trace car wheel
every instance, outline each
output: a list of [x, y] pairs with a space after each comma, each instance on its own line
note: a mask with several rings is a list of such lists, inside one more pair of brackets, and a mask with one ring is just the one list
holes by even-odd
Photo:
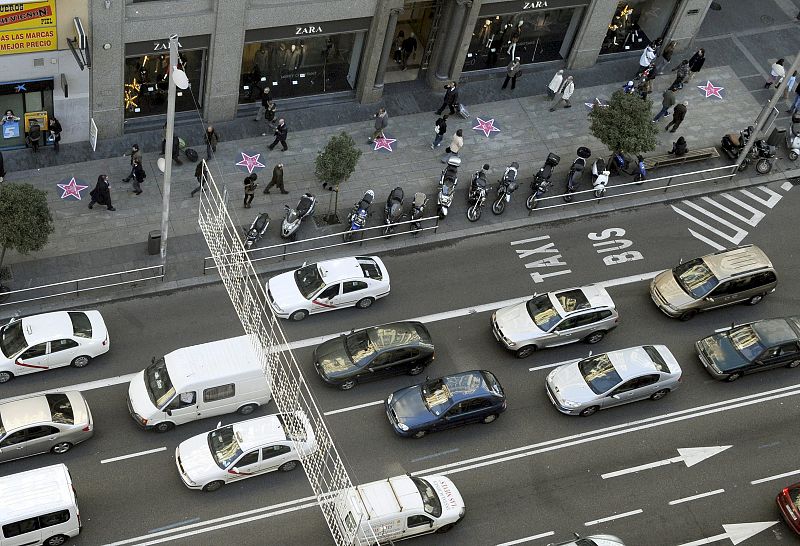
[[66, 543], [68, 539], [68, 537], [64, 535], [56, 535], [51, 537], [50, 537], [43, 542], [43, 546], [60, 546]]
[[730, 382], [731, 382], [735, 381], [741, 377], [742, 377], [742, 373], [740, 372], [735, 372], [735, 373], [728, 375], [725, 379], [725, 381]]
[[666, 396], [670, 391], [669, 389], [662, 389], [652, 394], [650, 397], [651, 400], [658, 400]]
[[171, 422], [160, 422], [154, 426], [154, 430], [157, 432], [161, 433], [169, 431], [174, 428], [174, 424]]
[[91, 357], [83, 355], [75, 358], [71, 361], [71, 366], [76, 368], [80, 368], [84, 367], [90, 363]]
[[496, 414], [489, 414], [482, 419], [482, 423], [487, 424], [494, 422], [497, 419], [498, 415]]
[[224, 481], [214, 481], [210, 482], [203, 487], [203, 491], [208, 492], [213, 492], [218, 490], [224, 485]]
[[249, 415], [253, 413], [258, 407], [258, 405], [256, 404], [248, 404], [239, 408], [237, 411], [240, 415]]
[[795, 360], [791, 362], [785, 367], [790, 368], [795, 368], [799, 366], [800, 364], [800, 360]]
[[412, 435], [413, 438], [418, 439], [423, 438], [427, 433], [427, 431], [423, 430], [419, 430]]
[[591, 406], [586, 408], [580, 412], [580, 416], [585, 417], [587, 417], [594, 414], [595, 413], [599, 410], [599, 406]]
[[516, 357], [522, 359], [527, 358], [533, 354], [536, 350], [536, 345], [529, 345], [521, 348], [516, 351]]
[[423, 365], [419, 364], [415, 365], [415, 366], [408, 370], [408, 375], [412, 375], [412, 376], [420, 374], [425, 368]]
[[686, 321], [691, 320], [695, 315], [696, 317], [697, 311], [695, 310], [690, 310], [685, 312], [678, 317], [680, 321]]
[[745, 302], [749, 305], [755, 305], [761, 302], [762, 301], [764, 296], [761, 294], [753, 296]]
[[583, 339], [588, 344], [595, 344], [601, 341], [605, 336], [606, 332], [601, 330], [592, 333], [587, 336]]
[[356, 303], [356, 307], [360, 309], [366, 309], [370, 307], [374, 302], [374, 298], [370, 297], [365, 297], [360, 300]]
[[345, 391], [350, 390], [355, 387], [357, 381], [353, 380], [348, 380], [338, 385], [339, 389]]
[[51, 447], [51, 452], [55, 454], [62, 454], [67, 452], [74, 446], [68, 442], [61, 442]]
[[5, 383], [10, 381], [14, 378], [13, 374], [9, 372], [3, 371], [4, 372], [0, 372], [0, 383]]
[[289, 318], [292, 321], [298, 322], [304, 320], [308, 315], [308, 311], [304, 310], [299, 310], [292, 313]]
[[437, 529], [436, 532], [437, 533], [441, 534], [449, 532], [454, 526], [455, 525], [451, 523], [443, 526]]
[[291, 460], [293, 461], [288, 461], [281, 465], [278, 469], [280, 471], [284, 472], [288, 472], [294, 470], [298, 465], [298, 461]]
[[788, 156], [791, 161], [796, 161], [800, 155], [795, 151], [793, 150], [789, 152]]

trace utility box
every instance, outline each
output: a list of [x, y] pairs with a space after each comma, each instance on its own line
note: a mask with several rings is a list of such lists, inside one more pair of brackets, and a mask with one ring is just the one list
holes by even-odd
[[767, 140], [768, 144], [772, 146], [780, 146], [783, 141], [784, 143], [786, 136], [786, 128], [777, 128], [776, 126], [773, 130]]
[[156, 230], [149, 232], [148, 241], [147, 247], [149, 255], [156, 255], [160, 253], [161, 235], [160, 231]]

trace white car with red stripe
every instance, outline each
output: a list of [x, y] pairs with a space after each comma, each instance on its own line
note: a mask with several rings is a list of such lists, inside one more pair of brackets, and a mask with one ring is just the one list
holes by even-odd
[[40, 314], [13, 320], [0, 329], [0, 383], [4, 383], [18, 376], [70, 365], [77, 368], [84, 367], [94, 358], [107, 352], [110, 346], [108, 331], [100, 313], [94, 309], [87, 311], [63, 311]]
[[388, 272], [382, 260], [376, 256], [358, 256], [331, 260], [306, 265], [294, 271], [280, 274], [268, 280], [266, 284], [269, 305], [276, 316], [296, 321], [302, 320], [310, 314], [324, 312], [347, 307], [368, 308], [378, 299], [388, 295], [390, 291], [390, 281]]

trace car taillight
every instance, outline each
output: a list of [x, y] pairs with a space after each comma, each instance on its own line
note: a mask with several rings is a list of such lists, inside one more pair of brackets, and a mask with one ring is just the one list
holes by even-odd
[[139, 418], [139, 419], [142, 425], [147, 425], [148, 421], [148, 419], [140, 417]]
[[92, 430], [92, 426], [89, 424], [82, 429], [83, 432], [88, 432]]

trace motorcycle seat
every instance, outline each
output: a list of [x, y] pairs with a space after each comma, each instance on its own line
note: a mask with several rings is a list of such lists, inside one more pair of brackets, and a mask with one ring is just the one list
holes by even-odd
[[300, 200], [299, 204], [298, 202], [297, 212], [299, 216], [303, 216], [307, 214], [311, 208], [313, 202], [313, 198], [309, 197], [308, 195], [304, 195]]
[[393, 202], [390, 207], [389, 211], [389, 215], [391, 218], [395, 218], [399, 216], [401, 214], [402, 210], [401, 204], [397, 202]]
[[729, 138], [728, 139], [732, 145], [737, 147], [741, 146], [740, 141], [740, 134], [729, 133], [729, 134], [725, 135]]
[[518, 188], [518, 184], [515, 180], [512, 180], [508, 181], [508, 191], [509, 193], [514, 191]]
[[257, 218], [255, 223], [254, 228], [259, 232], [263, 231], [267, 226], [270, 220], [270, 219], [267, 213], [261, 213]]
[[450, 165], [449, 164], [445, 170], [444, 175], [445, 179], [450, 178], [455, 178], [457, 175], [458, 170], [457, 167]]

